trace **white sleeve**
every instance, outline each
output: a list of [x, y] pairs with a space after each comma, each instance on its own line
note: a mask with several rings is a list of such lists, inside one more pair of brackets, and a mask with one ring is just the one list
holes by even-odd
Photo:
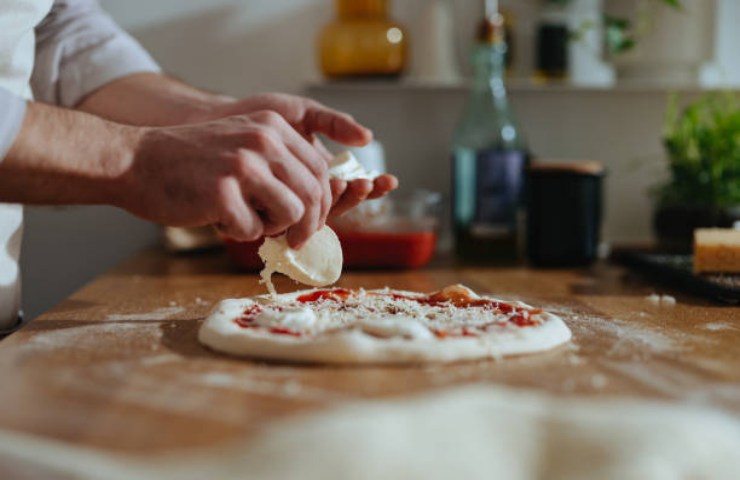
[[0, 119], [0, 161], [1, 163], [21, 129], [27, 106], [26, 101], [22, 98], [0, 87]]
[[113, 80], [138, 72], [160, 72], [158, 65], [136, 40], [124, 31], [106, 14], [95, 0], [56, 0], [50, 13], [36, 29], [36, 62], [31, 82], [35, 98], [40, 101], [73, 108], [88, 94]]

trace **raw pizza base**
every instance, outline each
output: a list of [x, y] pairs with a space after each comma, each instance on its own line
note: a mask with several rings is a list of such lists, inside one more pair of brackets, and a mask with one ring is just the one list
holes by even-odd
[[[199, 339], [201, 343], [217, 351], [233, 355], [281, 361], [332, 364], [397, 364], [451, 362], [537, 353], [551, 349], [568, 342], [572, 333], [560, 318], [548, 312], [542, 312], [537, 315], [542, 321], [539, 326], [514, 329], [476, 337], [420, 338], [407, 338], [396, 336], [388, 338], [380, 338], [356, 328], [312, 336], [300, 337], [274, 334], [267, 331], [242, 328], [234, 320], [241, 316], [245, 309], [257, 302], [268, 304], [274, 301], [271, 296], [264, 295], [248, 299], [231, 299], [222, 301], [211, 313], [199, 331]], [[280, 302], [291, 301], [316, 290], [306, 290], [277, 296]], [[393, 290], [392, 292], [415, 297], [418, 293]], [[505, 302], [512, 305], [532, 308], [521, 302]], [[366, 293], [383, 293], [389, 290], [371, 290]]]

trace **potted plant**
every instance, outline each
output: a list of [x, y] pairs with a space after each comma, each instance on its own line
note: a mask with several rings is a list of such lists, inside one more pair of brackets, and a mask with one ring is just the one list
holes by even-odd
[[738, 94], [726, 92], [711, 92], [703, 95], [683, 109], [679, 107], [678, 99], [674, 96], [668, 110], [664, 140], [669, 166], [670, 179], [656, 189], [657, 203], [654, 225], [661, 246], [670, 250], [690, 251], [694, 229], [702, 227], [730, 227], [740, 219], [740, 98]]

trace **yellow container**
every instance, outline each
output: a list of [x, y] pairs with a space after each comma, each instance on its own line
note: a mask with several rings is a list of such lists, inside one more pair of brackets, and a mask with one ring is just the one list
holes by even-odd
[[319, 38], [319, 61], [323, 74], [330, 78], [377, 76], [395, 77], [401, 74], [406, 66], [407, 58], [407, 34], [402, 26], [388, 18], [388, 0], [335, 0], [337, 18], [323, 29]]

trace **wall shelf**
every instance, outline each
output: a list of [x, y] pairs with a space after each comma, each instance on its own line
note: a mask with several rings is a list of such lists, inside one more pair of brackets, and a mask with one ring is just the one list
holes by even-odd
[[[509, 82], [510, 101], [534, 156], [541, 159], [576, 160], [594, 160], [603, 163], [608, 169], [605, 192], [606, 207], [604, 239], [615, 242], [642, 241], [651, 238], [651, 220], [652, 202], [647, 193], [666, 176], [661, 137], [670, 93], [676, 92], [687, 101], [708, 90], [698, 85], [661, 85], [642, 83], [623, 83], [610, 88], [598, 88], [564, 84], [538, 84], [529, 79], [514, 79]], [[463, 108], [469, 83], [464, 81], [444, 85], [423, 83], [404, 79], [400, 81], [315, 81], [306, 85], [305, 92], [310, 96], [332, 107], [351, 113], [373, 130], [377, 139], [385, 145], [388, 169], [397, 175], [404, 186], [449, 193], [449, 149], [455, 125]]]
[[[716, 90], [740, 90], [740, 86], [712, 88], [696, 84], [678, 83], [668, 83], [638, 82], [624, 81], [608, 87], [578, 85], [565, 82], [544, 83], [525, 78], [515, 78], [507, 81], [507, 89], [512, 93], [601, 93], [605, 94], [616, 93], [664, 93], [668, 92], [689, 93], [697, 93]], [[469, 80], [463, 80], [453, 83], [435, 83], [415, 81], [410, 79], [394, 80], [363, 80], [352, 81], [347, 80], [337, 81], [314, 80], [307, 83], [306, 90], [309, 94], [353, 93], [368, 92], [409, 93], [449, 93], [467, 91], [469, 87]]]

